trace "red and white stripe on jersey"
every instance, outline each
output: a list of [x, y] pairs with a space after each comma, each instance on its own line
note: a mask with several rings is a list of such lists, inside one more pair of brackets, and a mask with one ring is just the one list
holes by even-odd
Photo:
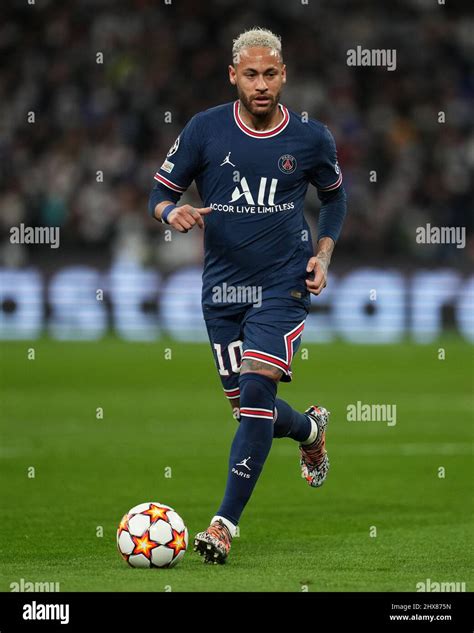
[[343, 180], [342, 173], [341, 171], [336, 182], [331, 185], [327, 187], [321, 188], [323, 187], [319, 187], [317, 188], [321, 191], [331, 191], [336, 189], [341, 185]]
[[240, 390], [239, 388], [236, 388], [232, 389], [224, 389], [225, 394], [227, 399], [232, 399], [240, 397]]
[[285, 374], [289, 374], [288, 366], [286, 362], [278, 357], [255, 350], [251, 349], [246, 349], [242, 357], [242, 360], [248, 359], [257, 360], [274, 366], [282, 370]]
[[240, 408], [240, 416], [249, 417], [254, 417], [264, 419], [268, 419], [273, 420], [274, 414], [273, 410], [264, 409], [260, 408], [252, 408], [249, 407], [245, 408]]
[[302, 321], [299, 325], [289, 332], [284, 336], [285, 340], [286, 352], [288, 367], [290, 370], [293, 356], [293, 345], [296, 340], [300, 337], [304, 329], [305, 321]]
[[261, 131], [254, 130], [245, 124], [240, 115], [239, 111], [240, 105], [240, 101], [238, 100], [234, 102], [233, 112], [234, 114], [234, 119], [237, 125], [241, 130], [241, 131], [250, 136], [256, 138], [269, 138], [275, 136], [285, 129], [289, 122], [290, 116], [286, 107], [281, 104], [278, 104], [283, 115], [283, 120], [275, 127], [269, 130]]
[[161, 175], [159, 172], [156, 172], [154, 179], [168, 187], [170, 189], [176, 192], [181, 193], [185, 192], [186, 188], [180, 186]]
[[242, 357], [242, 360], [249, 359], [257, 360], [276, 367], [282, 370], [286, 375], [291, 376], [291, 364], [294, 352], [293, 347], [294, 343], [301, 335], [304, 329], [305, 321], [303, 321], [284, 336], [286, 355], [285, 360], [274, 355], [252, 349], [245, 350]]

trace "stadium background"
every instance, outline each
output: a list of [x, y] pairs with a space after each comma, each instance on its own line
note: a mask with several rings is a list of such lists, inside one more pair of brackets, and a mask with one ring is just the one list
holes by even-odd
[[[156, 581], [128, 571], [111, 551], [116, 523], [127, 508], [149, 497], [177, 506], [193, 532], [203, 527], [219, 498], [234, 424], [222, 396], [208, 346], [192, 343], [204, 338], [199, 308], [202, 237], [198, 230], [166, 240], [165, 227], [147, 217], [147, 201], [154, 173], [187, 120], [198, 111], [236, 98], [226, 78], [232, 39], [243, 30], [259, 24], [280, 33], [289, 77], [281, 100], [291, 109], [325, 121], [335, 136], [350, 208], [335, 254], [328, 289], [317, 299], [302, 347], [310, 356], [295, 361], [295, 382], [281, 391], [294, 405], [304, 407], [314, 389], [333, 412], [333, 480], [314, 499], [298, 480], [295, 449], [278, 442], [250, 506], [230, 572], [209, 576], [189, 555], [172, 577], [173, 590], [226, 588], [276, 590], [413, 590], [418, 579], [470, 580], [465, 550], [472, 513], [465, 510], [471, 472], [472, 342], [472, 170], [474, 159], [470, 116], [471, 82], [469, 22], [450, 1], [444, 6], [430, 0], [335, 2], [171, 2], [87, 0], [15, 2], [3, 8], [0, 29], [0, 300], [0, 336], [2, 341], [2, 482], [2, 496], [9, 513], [10, 543], [3, 547], [2, 591], [19, 579], [60, 581], [62, 589], [156, 589]], [[396, 402], [400, 419], [393, 429], [379, 423], [352, 425], [345, 420], [347, 402]], [[359, 46], [397, 50], [397, 69], [348, 67], [347, 50]], [[424, 225], [466, 227], [466, 246], [417, 244], [416, 228]], [[11, 244], [10, 229], [17, 225], [61, 227], [59, 246]], [[297, 552], [289, 530], [279, 530], [267, 548], [268, 525], [280, 526], [279, 503], [301, 520]], [[309, 188], [305, 213], [314, 230], [319, 206], [315, 189]], [[386, 529], [377, 546], [366, 534], [373, 524]], [[193, 187], [182, 200], [200, 204]], [[438, 467], [447, 467], [448, 479], [438, 478]], [[26, 472], [33, 465], [38, 475], [31, 481]], [[168, 480], [162, 474], [169, 465], [175, 474]], [[438, 112], [446, 113], [446, 123], [438, 123]], [[104, 537], [96, 537], [97, 526], [104, 526]], [[377, 301], [367, 298], [375, 287]]]

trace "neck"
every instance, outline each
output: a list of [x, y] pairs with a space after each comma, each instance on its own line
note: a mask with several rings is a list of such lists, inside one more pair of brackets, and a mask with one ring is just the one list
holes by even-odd
[[245, 124], [257, 131], [263, 131], [274, 128], [280, 123], [283, 118], [283, 114], [278, 104], [276, 106], [273, 111], [272, 111], [263, 117], [255, 117], [245, 106], [239, 99], [239, 115]]

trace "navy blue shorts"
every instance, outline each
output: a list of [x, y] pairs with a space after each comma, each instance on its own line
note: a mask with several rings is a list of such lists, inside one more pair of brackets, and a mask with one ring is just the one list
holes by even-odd
[[306, 317], [308, 313], [306, 308], [300, 302], [289, 299], [267, 299], [261, 307], [247, 306], [241, 312], [213, 318], [205, 318], [206, 325], [216, 364], [227, 398], [239, 397], [239, 376], [241, 361], [245, 359], [257, 360], [281, 369], [283, 373], [281, 381], [288, 382], [292, 379], [291, 365], [293, 357], [299, 347]]

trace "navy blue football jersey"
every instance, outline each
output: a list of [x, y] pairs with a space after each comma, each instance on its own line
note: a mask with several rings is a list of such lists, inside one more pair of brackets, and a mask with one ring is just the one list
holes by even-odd
[[233, 306], [215, 305], [212, 289], [225, 283], [229, 287], [256, 286], [262, 288], [262, 298], [297, 298], [309, 306], [309, 294], [305, 285], [307, 260], [314, 254], [310, 231], [303, 214], [304, 201], [310, 182], [321, 193], [335, 191], [341, 187], [342, 175], [338, 165], [334, 139], [326, 126], [315, 120], [302, 121], [302, 117], [279, 104], [283, 119], [274, 129], [256, 132], [245, 124], [239, 114], [240, 101], [234, 101], [196, 114], [188, 123], [168, 153], [154, 179], [169, 191], [171, 200], [176, 202], [194, 180], [204, 206], [212, 207], [213, 211], [204, 216], [204, 240], [205, 254], [202, 297], [204, 317], [219, 309], [232, 310]]

